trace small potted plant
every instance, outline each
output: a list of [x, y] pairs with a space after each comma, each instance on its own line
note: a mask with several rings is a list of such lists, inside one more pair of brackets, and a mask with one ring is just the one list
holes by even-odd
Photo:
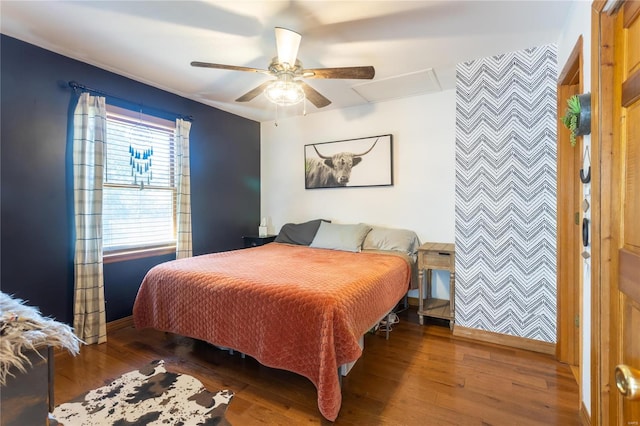
[[576, 142], [576, 137], [579, 136], [590, 134], [591, 104], [591, 97], [589, 93], [581, 95], [572, 95], [567, 101], [567, 109], [564, 117], [561, 118], [562, 122], [570, 131], [570, 141], [572, 146], [575, 146]]

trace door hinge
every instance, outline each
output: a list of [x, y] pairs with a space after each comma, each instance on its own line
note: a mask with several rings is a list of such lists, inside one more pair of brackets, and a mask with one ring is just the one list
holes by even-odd
[[575, 212], [574, 217], [574, 221], [576, 225], [579, 225], [580, 220], [579, 217], [580, 219], [580, 214], [579, 212]]
[[580, 319], [579, 315], [576, 315], [575, 318], [575, 327], [578, 328], [579, 328], [580, 324]]

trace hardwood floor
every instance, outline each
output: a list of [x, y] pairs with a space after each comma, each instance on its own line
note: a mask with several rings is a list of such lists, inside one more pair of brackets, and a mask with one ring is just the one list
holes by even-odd
[[[453, 337], [447, 325], [431, 323], [420, 326], [414, 308], [400, 314], [401, 322], [395, 325], [388, 342], [383, 335], [367, 335], [364, 354], [343, 382], [343, 403], [336, 425], [579, 425], [577, 386], [569, 366], [557, 362], [550, 356]], [[74, 358], [65, 353], [56, 355], [55, 378], [55, 404], [68, 401], [88, 390], [104, 385], [120, 375], [155, 359], [164, 359], [167, 370], [194, 375], [211, 391], [227, 388], [236, 392], [225, 417], [235, 426], [259, 424], [279, 425], [330, 424], [318, 412], [315, 388], [308, 379], [290, 372], [264, 367], [248, 356], [243, 360], [238, 353], [232, 355], [204, 343], [183, 337], [169, 336], [154, 330], [136, 330], [130, 326], [110, 333], [106, 344], [83, 347], [80, 355]]]

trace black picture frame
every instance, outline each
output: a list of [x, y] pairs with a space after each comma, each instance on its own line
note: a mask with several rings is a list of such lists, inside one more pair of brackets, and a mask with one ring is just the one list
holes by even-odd
[[393, 139], [391, 134], [386, 134], [361, 138], [304, 145], [305, 165], [305, 189], [382, 186], [393, 186]]

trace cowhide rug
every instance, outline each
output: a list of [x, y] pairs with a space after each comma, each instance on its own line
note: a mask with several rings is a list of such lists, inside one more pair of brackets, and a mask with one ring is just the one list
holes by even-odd
[[213, 393], [205, 389], [200, 381], [188, 375], [167, 372], [164, 367], [164, 361], [155, 361], [141, 369], [124, 374], [108, 385], [91, 391], [71, 402], [62, 404], [56, 407], [50, 420], [50, 425], [78, 426], [83, 425], [112, 425], [116, 426], [147, 425], [231, 425], [223, 416], [234, 394], [229, 390], [223, 390]]

